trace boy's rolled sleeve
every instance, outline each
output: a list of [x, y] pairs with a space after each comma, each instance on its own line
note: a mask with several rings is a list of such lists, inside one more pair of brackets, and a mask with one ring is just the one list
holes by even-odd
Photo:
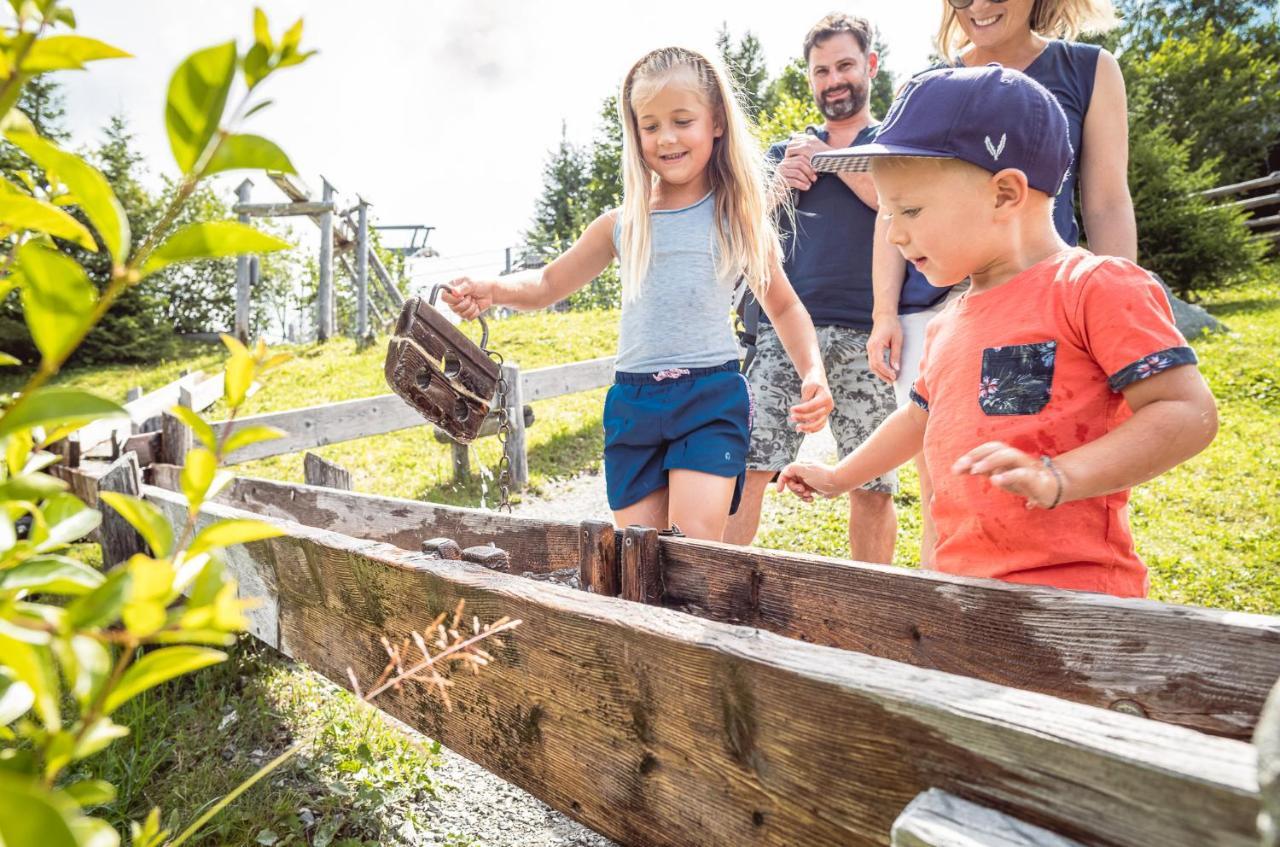
[[1144, 270], [1123, 260], [1111, 259], [1100, 264], [1084, 283], [1078, 304], [1076, 326], [1082, 328], [1082, 339], [1090, 354], [1107, 375], [1110, 388], [1117, 393], [1135, 382], [1175, 367], [1197, 364], [1197, 357], [1175, 325], [1169, 302], [1163, 287]]

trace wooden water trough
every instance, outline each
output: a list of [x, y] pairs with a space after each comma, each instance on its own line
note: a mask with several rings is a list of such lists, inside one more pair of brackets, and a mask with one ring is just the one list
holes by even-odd
[[[249, 514], [279, 524], [286, 536], [228, 549], [226, 559], [243, 595], [261, 598], [249, 629], [254, 636], [342, 685], [376, 678], [386, 661], [379, 638], [403, 636], [461, 600], [483, 621], [506, 615], [523, 620], [483, 674], [457, 677], [451, 712], [416, 682], [382, 696], [376, 706], [623, 845], [1257, 845], [1280, 801], [1280, 702], [1263, 718], [1264, 701], [1280, 676], [1280, 619], [977, 580], [820, 557], [658, 536], [652, 529], [542, 520], [258, 479], [238, 479], [200, 512], [201, 523]], [[93, 500], [99, 487], [137, 492], [180, 522], [187, 513], [174, 466], [153, 464], [139, 480], [134, 457], [127, 453], [109, 468], [60, 471], [83, 497]], [[510, 554], [509, 573], [417, 552], [426, 539], [500, 546]], [[104, 508], [103, 538], [129, 535], [120, 518]], [[583, 591], [536, 578], [574, 571]]]

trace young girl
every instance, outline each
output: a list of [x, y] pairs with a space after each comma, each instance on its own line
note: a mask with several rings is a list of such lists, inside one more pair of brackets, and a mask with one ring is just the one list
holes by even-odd
[[[1082, 234], [1077, 221], [1076, 195], [1078, 190], [1080, 216], [1090, 252], [1137, 261], [1136, 221], [1127, 183], [1128, 151], [1128, 117], [1124, 82], [1117, 60], [1102, 47], [1070, 40], [1082, 32], [1104, 32], [1116, 24], [1112, 0], [940, 0], [941, 22], [935, 43], [947, 66], [978, 67], [993, 63], [1024, 72], [1051, 92], [1066, 114], [1073, 157], [1054, 206], [1054, 226], [1067, 245], [1076, 246]], [[894, 383], [900, 407], [908, 403], [908, 392], [918, 374], [926, 325], [942, 308], [897, 318], [897, 290], [877, 291], [876, 321], [868, 351], [876, 373]], [[924, 518], [921, 561], [926, 567], [932, 560], [934, 529], [928, 505], [933, 492], [928, 470], [918, 458]]]
[[540, 271], [496, 281], [455, 280], [444, 300], [464, 318], [474, 318], [495, 304], [537, 310], [561, 300], [596, 277], [616, 256], [620, 261], [623, 299], [615, 382], [604, 403], [605, 467], [609, 502], [618, 525], [677, 526], [689, 537], [719, 540], [741, 493], [750, 428], [750, 396], [738, 371], [737, 348], [730, 321], [733, 283], [743, 277], [762, 303], [803, 381], [802, 401], [790, 410], [796, 428], [809, 433], [820, 429], [833, 406], [812, 323], [781, 269], [778, 238], [765, 194], [762, 163], [744, 115], [722, 71], [701, 54], [683, 48], [665, 48], [648, 53], [631, 68], [623, 83], [619, 105], [624, 134], [622, 207], [599, 216], [568, 251]]

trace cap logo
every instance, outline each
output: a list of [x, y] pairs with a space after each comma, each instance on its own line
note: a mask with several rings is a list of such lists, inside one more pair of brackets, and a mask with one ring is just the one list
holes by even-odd
[[989, 135], [984, 138], [986, 149], [992, 157], [993, 161], [997, 161], [1005, 148], [1007, 138], [1007, 134], [1002, 134], [998, 147], [993, 143]]

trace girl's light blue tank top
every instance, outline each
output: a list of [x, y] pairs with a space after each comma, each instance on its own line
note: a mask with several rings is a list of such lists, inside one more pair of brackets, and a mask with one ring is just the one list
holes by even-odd
[[[623, 303], [616, 363], [616, 371], [648, 373], [675, 368], [696, 368], [716, 366], [738, 358], [738, 349], [731, 322], [733, 286], [717, 281], [713, 192], [683, 209], [651, 211], [651, 261], [641, 292], [636, 300]], [[620, 222], [614, 225], [615, 250], [619, 242]]]

